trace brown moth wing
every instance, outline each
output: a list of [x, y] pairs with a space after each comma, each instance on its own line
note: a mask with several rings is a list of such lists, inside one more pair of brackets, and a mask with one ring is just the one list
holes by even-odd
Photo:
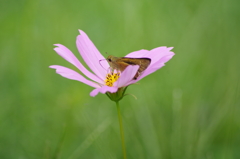
[[107, 59], [111, 68], [119, 71], [123, 72], [129, 64], [126, 63], [121, 60], [123, 58], [119, 57], [115, 57], [111, 55], [107, 57]]
[[133, 79], [135, 79], [136, 80], [139, 75], [145, 70], [146, 70], [146, 69], [149, 65], [151, 63], [151, 59], [149, 58], [129, 58], [123, 57], [121, 61], [125, 63], [126, 63], [126, 65], [124, 69], [122, 70], [120, 71], [122, 71], [129, 65], [139, 65], [139, 68], [136, 74]]

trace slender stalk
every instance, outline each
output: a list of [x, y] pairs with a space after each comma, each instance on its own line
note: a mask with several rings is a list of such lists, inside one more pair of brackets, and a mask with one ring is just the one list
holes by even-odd
[[120, 109], [119, 103], [117, 100], [116, 104], [118, 113], [119, 124], [120, 128], [121, 140], [122, 144], [123, 158], [126, 159], [127, 159], [126, 155], [126, 151], [124, 139], [124, 134], [122, 121]]

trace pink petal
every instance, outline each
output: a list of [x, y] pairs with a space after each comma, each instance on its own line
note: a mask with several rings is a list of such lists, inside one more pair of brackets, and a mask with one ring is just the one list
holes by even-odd
[[55, 51], [66, 60], [75, 66], [84, 74], [89, 78], [92, 80], [98, 82], [96, 83], [100, 83], [103, 84], [103, 80], [102, 80], [98, 77], [86, 69], [79, 61], [71, 51], [66, 47], [60, 44], [55, 44], [56, 48], [54, 48]]
[[[80, 35], [77, 36], [77, 40], [76, 42], [78, 50], [86, 63], [93, 72], [103, 80], [105, 79], [106, 74], [107, 70], [109, 67], [109, 65], [105, 59], [100, 53], [92, 42], [87, 35], [83, 31], [79, 30], [80, 34]], [[101, 60], [103, 61], [100, 61]]]
[[110, 92], [113, 93], [117, 92], [118, 88], [119, 87], [115, 87], [103, 86], [104, 87], [94, 89], [90, 94], [90, 96], [94, 96], [92, 97], [96, 96], [100, 91], [100, 93], [105, 94], [106, 92]]
[[141, 74], [142, 75], [138, 77], [137, 80], [133, 81], [127, 84], [131, 84], [136, 82], [140, 80], [146, 76], [154, 72], [159, 69], [165, 65], [164, 63], [165, 63], [171, 59], [174, 55], [174, 53], [170, 51], [173, 48], [160, 47], [158, 48], [156, 48], [150, 51], [149, 50], [148, 58], [151, 58], [151, 62], [147, 69]]
[[[158, 64], [159, 62], [159, 60], [166, 56], [170, 55], [171, 54], [175, 55], [173, 54], [175, 53], [169, 51], [174, 47], [166, 48], [168, 47], [159, 47], [154, 49], [153, 49], [149, 51], [148, 56], [148, 58], [151, 58], [151, 64], [149, 65], [152, 65], [157, 62]], [[167, 62], [166, 60], [165, 62]]]
[[124, 57], [136, 58], [140, 58], [147, 57], [147, 55], [149, 52], [149, 50], [145, 50], [144, 49], [136, 51], [135, 51], [131, 53], [130, 53]]
[[160, 47], [153, 49], [149, 51], [150, 50], [141, 50], [130, 53], [125, 57], [138, 58], [142, 58], [146, 57], [147, 58], [151, 58], [151, 64], [157, 61], [158, 61], [158, 59], [166, 55], [173, 47], [168, 48], [164, 46]]
[[96, 83], [93, 82], [86, 79], [81, 75], [78, 73], [77, 72], [65, 67], [56, 65], [52, 65], [52, 66], [49, 67], [55, 69], [56, 69], [56, 73], [57, 73], [66, 78], [79, 81], [95, 88], [99, 88], [100, 86]]
[[115, 82], [114, 85], [116, 85], [118, 88], [123, 87], [128, 85], [129, 81], [132, 81], [133, 77], [135, 76], [137, 71], [139, 68], [139, 66], [137, 65], [131, 66], [133, 65], [129, 65], [121, 74], [119, 79], [117, 79], [119, 80]]

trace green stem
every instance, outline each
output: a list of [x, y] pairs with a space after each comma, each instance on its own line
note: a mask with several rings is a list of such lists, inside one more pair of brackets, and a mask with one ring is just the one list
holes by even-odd
[[121, 140], [122, 144], [123, 158], [126, 159], [127, 159], [126, 155], [126, 151], [124, 139], [124, 134], [122, 121], [120, 109], [118, 100], [116, 103], [118, 114], [119, 124], [120, 128]]

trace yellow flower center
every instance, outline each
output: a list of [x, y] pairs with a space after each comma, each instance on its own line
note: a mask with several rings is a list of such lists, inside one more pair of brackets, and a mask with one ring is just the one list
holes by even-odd
[[112, 87], [115, 81], [116, 82], [120, 76], [120, 73], [108, 73], [106, 76], [106, 80], [105, 81], [106, 85]]

